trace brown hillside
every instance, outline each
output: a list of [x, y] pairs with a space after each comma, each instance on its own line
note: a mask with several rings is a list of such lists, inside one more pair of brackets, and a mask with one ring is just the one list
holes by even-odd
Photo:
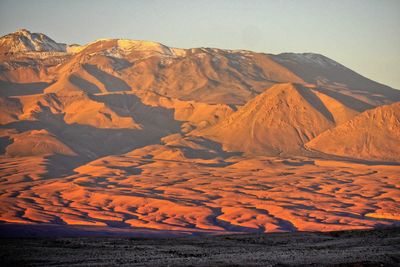
[[298, 153], [304, 144], [322, 132], [330, 128], [334, 127], [337, 123], [352, 117], [356, 112], [346, 107], [342, 104], [309, 88], [294, 84], [280, 84], [272, 87], [262, 94], [250, 101], [236, 112], [226, 119], [214, 126], [195, 133], [197, 135], [201, 135], [216, 141], [223, 143], [226, 149], [236, 151], [241, 151], [251, 154], [262, 154], [273, 155]]
[[317, 150], [329, 154], [348, 157], [368, 160], [391, 161], [400, 161], [400, 101], [393, 104], [379, 107], [362, 113], [351, 120], [333, 129], [328, 130], [309, 142], [306, 146], [311, 149]]

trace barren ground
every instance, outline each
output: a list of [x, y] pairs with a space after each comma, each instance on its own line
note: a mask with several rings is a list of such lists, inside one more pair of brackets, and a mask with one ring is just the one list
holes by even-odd
[[286, 233], [230, 235], [198, 237], [172, 238], [118, 238], [114, 237], [102, 238], [44, 238], [0, 239], [0, 261], [3, 266], [358, 266], [400, 266], [400, 232], [398, 227], [393, 229], [347, 231], [341, 232], [312, 233], [308, 232]]

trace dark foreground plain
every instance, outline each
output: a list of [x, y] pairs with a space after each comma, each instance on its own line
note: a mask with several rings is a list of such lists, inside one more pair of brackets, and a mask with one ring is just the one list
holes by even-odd
[[161, 238], [127, 237], [110, 237], [20, 238], [2, 238], [0, 248], [0, 266], [400, 266], [400, 227], [387, 229], [343, 231], [337, 232], [306, 232], [259, 234], [243, 234], [212, 236]]

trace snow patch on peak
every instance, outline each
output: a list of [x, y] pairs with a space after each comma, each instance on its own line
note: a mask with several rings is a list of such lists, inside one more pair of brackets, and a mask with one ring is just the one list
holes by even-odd
[[321, 67], [329, 67], [333, 66], [340, 67], [341, 65], [335, 61], [331, 59], [320, 54], [312, 53], [283, 53], [275, 56], [275, 58], [281, 61], [295, 61], [301, 64], [316, 64], [320, 66]]
[[156, 52], [169, 54], [171, 52], [169, 48], [159, 43], [148, 41], [143, 41], [124, 39], [119, 39], [117, 42], [119, 48], [122, 50], [131, 51], [129, 50], [144, 51], [154, 51]]
[[137, 51], [148, 52], [154, 52], [169, 56], [174, 56], [178, 57], [185, 56], [186, 54], [186, 49], [172, 48], [156, 42], [148, 41], [137, 40], [123, 39], [118, 39], [117, 41], [118, 47], [119, 49], [124, 51], [125, 52]]
[[2, 51], [14, 53], [19, 52], [66, 52], [66, 44], [58, 43], [53, 40], [47, 36], [41, 33], [32, 33], [25, 29], [21, 29], [15, 32], [4, 36], [0, 38], [0, 46]]
[[159, 54], [159, 55], [171, 57], [180, 57], [186, 55], [186, 50], [182, 49], [175, 48], [171, 48], [162, 44], [156, 42], [139, 40], [123, 39], [99, 39], [94, 42], [88, 44], [78, 49], [80, 52], [84, 48], [91, 47], [97, 44], [95, 54], [101, 54], [114, 57], [120, 58], [135, 52], [143, 52], [143, 55]]

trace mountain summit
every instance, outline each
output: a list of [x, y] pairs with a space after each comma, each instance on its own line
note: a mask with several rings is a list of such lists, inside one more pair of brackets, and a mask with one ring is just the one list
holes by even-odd
[[33, 33], [25, 29], [21, 29], [17, 31], [4, 36], [0, 38], [0, 53], [7, 53], [30, 52], [66, 52], [66, 44], [58, 43], [42, 33]]
[[243, 151], [249, 154], [263, 154], [274, 155], [299, 153], [304, 143], [305, 143], [324, 131], [334, 127], [337, 123], [350, 118], [356, 114], [356, 112], [332, 98], [317, 91], [313, 88], [297, 84], [288, 83], [273, 86], [250, 101], [229, 117], [217, 124], [201, 131], [198, 134], [222, 143], [226, 149], [236, 151]]

